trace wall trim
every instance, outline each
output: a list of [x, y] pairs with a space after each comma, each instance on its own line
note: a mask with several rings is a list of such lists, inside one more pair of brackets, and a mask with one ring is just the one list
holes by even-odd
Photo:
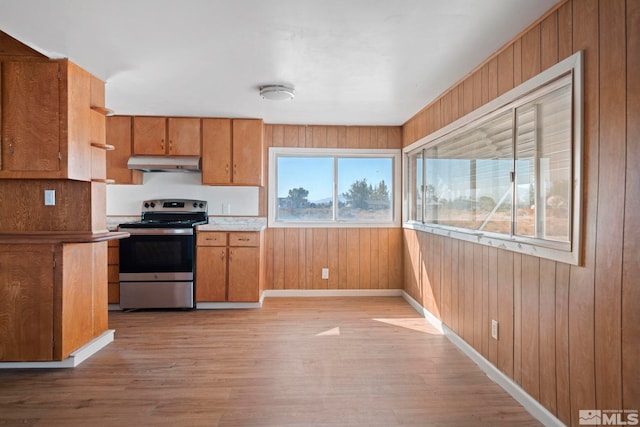
[[530, 414], [547, 427], [555, 426], [562, 427], [566, 425], [556, 417], [510, 378], [501, 371], [459, 336], [445, 325], [434, 315], [422, 306], [405, 291], [403, 289], [402, 294], [403, 298], [419, 313], [423, 315], [432, 325], [442, 331], [443, 335], [476, 364], [489, 378], [500, 386], [525, 408]]
[[110, 343], [114, 340], [114, 334], [115, 330], [109, 329], [104, 332], [100, 335], [70, 354], [67, 358], [61, 361], [46, 361], [24, 362], [0, 362], [0, 369], [42, 369], [65, 368], [72, 368], [76, 367]]
[[403, 291], [400, 289], [324, 289], [317, 289], [311, 290], [307, 289], [285, 289], [281, 290], [263, 290], [263, 298], [284, 297], [366, 297], [397, 296], [401, 296]]

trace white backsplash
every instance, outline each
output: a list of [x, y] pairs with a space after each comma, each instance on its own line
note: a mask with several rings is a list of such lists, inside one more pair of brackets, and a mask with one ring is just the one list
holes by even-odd
[[169, 172], [151, 173], [147, 171], [144, 175], [143, 185], [107, 185], [106, 197], [107, 216], [117, 216], [140, 215], [142, 201], [149, 199], [184, 198], [189, 199], [204, 200], [208, 202], [208, 215], [249, 216], [257, 216], [259, 211], [259, 196], [258, 187], [205, 186], [201, 184], [201, 173]]

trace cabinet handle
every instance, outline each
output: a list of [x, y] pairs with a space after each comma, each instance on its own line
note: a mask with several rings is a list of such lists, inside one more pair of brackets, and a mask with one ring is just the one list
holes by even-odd
[[250, 239], [248, 238], [238, 238], [239, 241], [250, 241]]
[[228, 176], [229, 174], [229, 164], [227, 163], [225, 167], [225, 172]]
[[229, 250], [229, 259], [230, 263], [232, 260], [233, 252], [230, 248]]
[[161, 139], [161, 150], [164, 151], [165, 149], [165, 143], [164, 139]]
[[225, 252], [223, 249], [221, 252], [221, 259], [224, 260], [225, 258]]
[[234, 176], [238, 175], [237, 174], [237, 164], [234, 164], [233, 171]]
[[171, 153], [173, 149], [173, 142], [171, 139], [169, 142], [169, 153]]
[[9, 144], [9, 150], [11, 155], [14, 155], [15, 153], [14, 145], [15, 141], [15, 138], [11, 138]]

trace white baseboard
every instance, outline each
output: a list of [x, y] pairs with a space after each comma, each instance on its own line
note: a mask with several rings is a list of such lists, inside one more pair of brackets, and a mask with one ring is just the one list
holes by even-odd
[[318, 290], [296, 289], [284, 289], [282, 290], [267, 290], [263, 291], [263, 298], [286, 297], [358, 297], [381, 296], [401, 296], [403, 291], [400, 289], [336, 289]]
[[547, 427], [561, 427], [566, 425], [511, 379], [496, 367], [477, 351], [459, 336], [445, 325], [433, 314], [423, 307], [408, 294], [403, 291], [402, 295], [407, 301], [416, 311], [424, 316], [433, 326], [437, 328], [455, 345], [468, 357], [476, 363], [479, 367], [489, 378], [500, 386], [525, 408], [530, 414]]
[[114, 340], [114, 330], [107, 330], [102, 334], [69, 355], [69, 357], [61, 361], [22, 362], [0, 362], [0, 369], [32, 369], [71, 368], [76, 367]]
[[258, 302], [196, 302], [196, 309], [200, 310], [203, 309], [251, 309], [260, 308], [262, 305], [262, 301]]

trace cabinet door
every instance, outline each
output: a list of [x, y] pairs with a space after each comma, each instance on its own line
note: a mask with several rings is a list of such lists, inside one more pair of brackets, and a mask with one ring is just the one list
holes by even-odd
[[166, 150], [165, 146], [166, 136], [166, 119], [163, 117], [133, 117], [133, 154], [142, 155], [164, 155]]
[[28, 62], [6, 62], [2, 64], [2, 169], [8, 171], [40, 171], [51, 172], [60, 170], [60, 95], [59, 64], [55, 62]]
[[196, 280], [195, 285], [197, 302], [224, 302], [226, 298], [227, 247], [203, 246], [197, 246], [196, 273]]
[[199, 118], [168, 118], [168, 138], [169, 142], [168, 149], [168, 154], [175, 155], [179, 155], [200, 156], [201, 152], [201, 127]]
[[132, 153], [132, 117], [128, 116], [112, 116], [106, 118], [106, 144], [114, 146], [115, 150], [107, 152], [106, 159], [107, 178], [114, 180], [116, 184], [142, 184], [142, 172], [128, 169], [127, 164], [128, 160]]
[[238, 119], [233, 121], [233, 144], [232, 148], [233, 158], [233, 172], [232, 183], [239, 185], [263, 186], [263, 121], [256, 119]]
[[202, 183], [208, 185], [223, 185], [231, 183], [231, 146], [232, 136], [230, 119], [202, 119]]
[[259, 262], [259, 257], [260, 253], [259, 248], [253, 247], [229, 247], [228, 294], [228, 301], [233, 302], [257, 302], [259, 299], [259, 279], [260, 275]]
[[0, 245], [0, 311], [2, 318], [0, 325], [0, 361], [44, 361], [53, 359], [53, 287], [54, 283], [53, 252], [52, 247], [45, 245], [32, 246], [12, 245]]

